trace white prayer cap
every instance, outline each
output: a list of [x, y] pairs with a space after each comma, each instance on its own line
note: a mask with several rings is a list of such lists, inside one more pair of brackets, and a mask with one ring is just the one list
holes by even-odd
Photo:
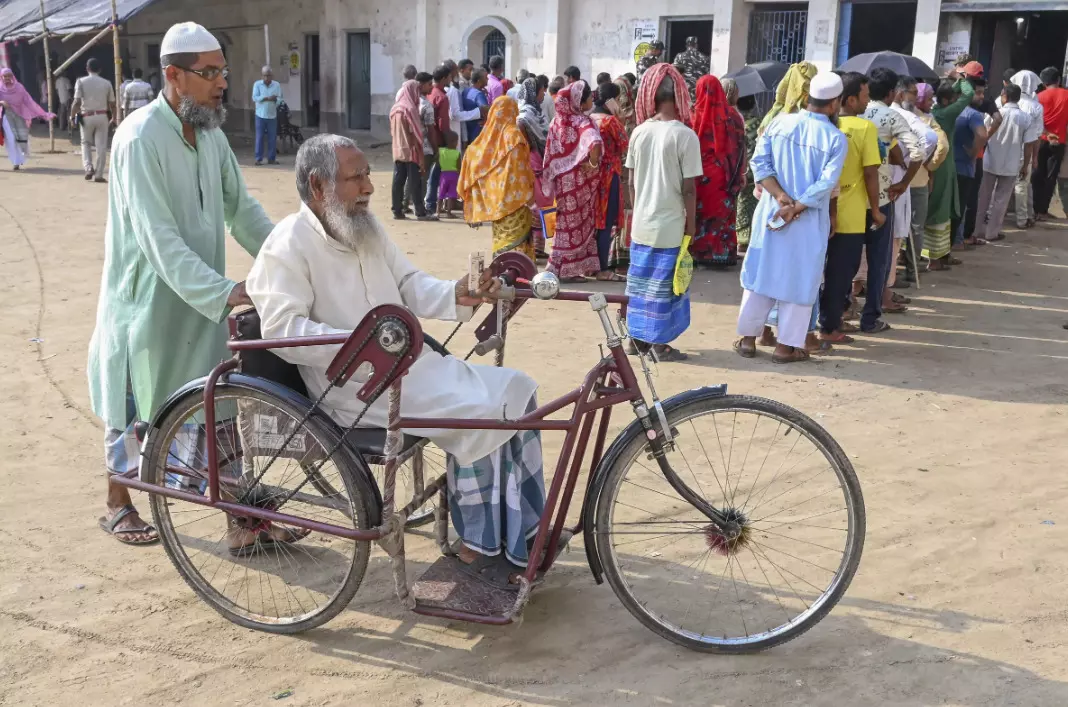
[[193, 22], [183, 22], [171, 26], [163, 38], [160, 49], [161, 57], [173, 54], [190, 53], [200, 53], [218, 51], [221, 47], [217, 39], [204, 27]]
[[820, 100], [831, 100], [839, 97], [843, 91], [843, 83], [838, 74], [828, 71], [826, 72], [821, 72], [811, 79], [809, 91], [809, 97]]

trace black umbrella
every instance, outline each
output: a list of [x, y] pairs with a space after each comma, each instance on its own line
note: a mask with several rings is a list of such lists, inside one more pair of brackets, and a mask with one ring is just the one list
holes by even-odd
[[916, 57], [889, 51], [859, 54], [849, 59], [839, 67], [837, 71], [853, 71], [868, 75], [873, 68], [888, 68], [903, 76], [910, 76], [923, 81], [938, 81], [938, 75], [924, 62]]
[[724, 74], [721, 78], [725, 79], [729, 78], [734, 80], [738, 86], [739, 96], [747, 96], [774, 90], [789, 69], [789, 64], [775, 61], [767, 61], [747, 65], [735, 71]]

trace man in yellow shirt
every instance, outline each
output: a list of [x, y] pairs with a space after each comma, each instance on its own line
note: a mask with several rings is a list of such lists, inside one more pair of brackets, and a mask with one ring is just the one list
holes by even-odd
[[879, 208], [879, 167], [882, 162], [879, 149], [877, 128], [873, 123], [861, 117], [869, 101], [868, 78], [857, 72], [847, 72], [842, 75], [843, 86], [842, 103], [838, 126], [847, 139], [847, 157], [838, 183], [838, 196], [832, 200], [831, 212], [836, 215], [827, 252], [823, 286], [820, 297], [820, 339], [835, 343], [849, 343], [853, 340], [841, 332], [842, 316], [848, 302], [853, 278], [859, 267], [864, 247], [871, 239], [873, 234], [886, 220]]

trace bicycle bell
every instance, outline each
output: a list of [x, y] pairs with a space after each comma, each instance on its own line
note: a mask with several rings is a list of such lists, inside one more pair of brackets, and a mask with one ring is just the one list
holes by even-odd
[[538, 274], [530, 280], [531, 289], [535, 297], [545, 300], [554, 299], [558, 294], [560, 290], [560, 282], [558, 277], [550, 272], [546, 271]]

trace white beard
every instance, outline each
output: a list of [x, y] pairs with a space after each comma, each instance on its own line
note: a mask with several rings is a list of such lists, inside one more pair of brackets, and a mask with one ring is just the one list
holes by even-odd
[[329, 235], [341, 244], [356, 253], [361, 260], [381, 253], [383, 244], [388, 237], [377, 218], [365, 206], [348, 209], [332, 191], [325, 199], [323, 214], [323, 224]]

